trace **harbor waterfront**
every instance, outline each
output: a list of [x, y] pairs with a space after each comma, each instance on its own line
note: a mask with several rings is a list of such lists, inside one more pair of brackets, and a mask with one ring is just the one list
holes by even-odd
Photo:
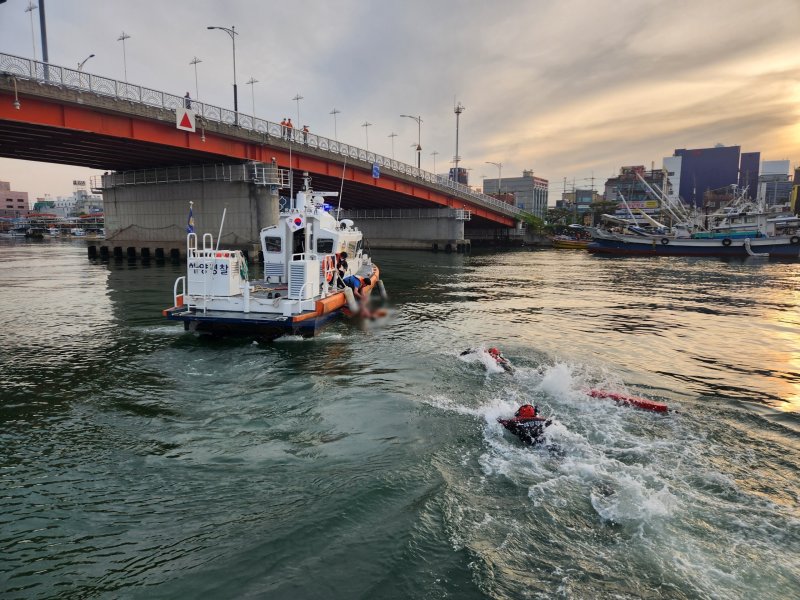
[[[393, 308], [384, 323], [332, 322], [316, 339], [282, 338], [272, 343], [200, 337], [164, 320], [160, 310], [172, 300], [173, 281], [186, 270], [182, 262], [87, 260], [85, 241], [0, 241], [3, 307], [0, 426], [0, 591], [3, 598], [241, 598], [790, 598], [800, 589], [800, 275], [795, 262], [679, 257], [601, 257], [582, 252], [525, 249], [469, 255], [403, 251], [375, 251]], [[549, 448], [523, 446], [497, 423], [526, 402], [554, 421], [547, 430]], [[666, 415], [639, 411], [586, 395], [592, 387], [664, 401], [674, 410]], [[459, 357], [464, 348], [497, 345], [516, 368], [510, 375]]]

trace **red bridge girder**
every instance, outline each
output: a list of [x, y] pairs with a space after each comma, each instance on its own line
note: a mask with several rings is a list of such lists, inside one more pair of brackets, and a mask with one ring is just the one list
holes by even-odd
[[20, 98], [20, 109], [14, 109], [12, 95], [0, 92], [0, 156], [25, 160], [70, 164], [106, 170], [122, 170], [214, 162], [228, 162], [246, 160], [270, 162], [274, 157], [280, 166], [308, 172], [331, 180], [343, 178], [361, 188], [371, 188], [379, 199], [374, 206], [363, 205], [359, 207], [379, 208], [393, 204], [393, 198], [403, 205], [435, 206], [468, 209], [473, 215], [501, 226], [514, 227], [514, 219], [429, 187], [382, 173], [380, 178], [373, 178], [370, 169], [353, 165], [342, 166], [342, 162], [302, 153], [301, 144], [289, 154], [286, 149], [233, 138], [206, 129], [203, 140], [199, 131], [195, 133], [183, 131], [168, 123], [137, 116], [108, 112], [91, 107], [28, 96]]

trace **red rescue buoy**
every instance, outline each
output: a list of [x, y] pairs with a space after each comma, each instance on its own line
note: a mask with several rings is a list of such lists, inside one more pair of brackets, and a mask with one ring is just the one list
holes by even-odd
[[589, 396], [597, 398], [607, 398], [622, 403], [631, 405], [642, 409], [660, 413], [664, 413], [668, 412], [668, 408], [666, 404], [643, 398], [624, 395], [619, 393], [609, 392], [604, 390], [590, 389], [587, 393]]

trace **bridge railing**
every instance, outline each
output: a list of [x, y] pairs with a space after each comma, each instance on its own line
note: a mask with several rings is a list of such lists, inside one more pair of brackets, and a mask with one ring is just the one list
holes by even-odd
[[[287, 129], [280, 124], [191, 99], [191, 108], [205, 121], [230, 125], [319, 150], [341, 157], [346, 157], [378, 165], [380, 169], [391, 171], [415, 178], [447, 191], [456, 192], [465, 200], [517, 219], [528, 213], [519, 208], [470, 188], [456, 181], [370, 151], [313, 133], [296, 129]], [[26, 79], [70, 89], [74, 89], [163, 109], [173, 110], [184, 106], [188, 99], [165, 92], [69, 68], [0, 52], [0, 72], [21, 79]]]
[[357, 222], [365, 220], [406, 219], [449, 218], [457, 220], [470, 220], [470, 211], [466, 211], [461, 209], [443, 208], [420, 208], [416, 209], [356, 209], [342, 210], [340, 218], [349, 218]]

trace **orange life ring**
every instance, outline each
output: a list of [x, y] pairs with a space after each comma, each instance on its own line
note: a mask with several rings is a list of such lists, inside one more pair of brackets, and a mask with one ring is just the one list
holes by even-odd
[[327, 255], [323, 260], [322, 266], [323, 274], [328, 283], [332, 282], [334, 278], [335, 269], [335, 265], [333, 257], [331, 255]]

